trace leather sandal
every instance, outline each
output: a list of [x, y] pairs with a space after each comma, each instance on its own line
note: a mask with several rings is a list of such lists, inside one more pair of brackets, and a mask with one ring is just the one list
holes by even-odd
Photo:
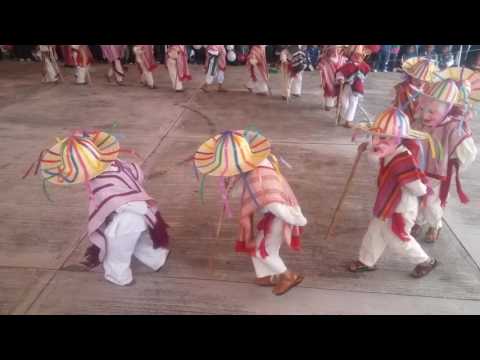
[[270, 275], [272, 276], [268, 276], [257, 278], [255, 280], [255, 284], [261, 286], [275, 286], [278, 282], [278, 275]]
[[438, 264], [438, 261], [433, 258], [428, 261], [424, 263], [418, 264], [414, 269], [411, 274], [412, 277], [416, 278], [420, 278], [425, 276], [431, 272]]
[[304, 277], [303, 275], [297, 274], [288, 271], [282, 274], [281, 274], [278, 282], [275, 286], [272, 292], [276, 295], [279, 296], [284, 294], [294, 287], [301, 283], [303, 281]]
[[368, 266], [364, 264], [358, 260], [356, 260], [349, 265], [348, 270], [355, 273], [360, 272], [374, 271], [377, 270], [376, 266]]

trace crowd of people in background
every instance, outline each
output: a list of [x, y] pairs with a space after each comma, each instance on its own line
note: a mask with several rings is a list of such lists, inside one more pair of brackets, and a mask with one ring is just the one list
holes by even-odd
[[[366, 59], [374, 72], [392, 72], [401, 71], [402, 64], [409, 59], [419, 56], [426, 57], [433, 60], [441, 70], [456, 64], [456, 59], [461, 45], [380, 45], [380, 50]], [[0, 60], [8, 59], [17, 60], [21, 62], [40, 62], [39, 50], [37, 45], [0, 45]], [[467, 52], [467, 46], [464, 46], [459, 64], [478, 70], [480, 69], [480, 45], [471, 45]], [[304, 71], [314, 71], [318, 65], [319, 59], [325, 45], [303, 45], [307, 60], [307, 67]], [[196, 48], [192, 45], [187, 45], [188, 61], [192, 64], [204, 64], [206, 55], [205, 47]], [[281, 45], [267, 45], [266, 50], [267, 60], [273, 72], [280, 63]], [[250, 49], [250, 45], [235, 45], [236, 57], [234, 61], [228, 61], [229, 65], [244, 65]], [[59, 59], [67, 67], [73, 67], [70, 50], [67, 45], [57, 45], [57, 52]], [[165, 45], [154, 45], [154, 54], [156, 62], [165, 64]], [[88, 45], [91, 52], [96, 62], [101, 63], [107, 62], [103, 57], [100, 45]], [[135, 56], [133, 50], [133, 45], [128, 45], [123, 60], [124, 64], [135, 64]]]

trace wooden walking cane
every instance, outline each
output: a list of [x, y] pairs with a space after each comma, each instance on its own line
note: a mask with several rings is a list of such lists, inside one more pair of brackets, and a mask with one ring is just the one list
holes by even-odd
[[325, 240], [328, 240], [329, 237], [333, 231], [334, 228], [336, 223], [338, 214], [341, 207], [348, 192], [350, 187], [357, 168], [363, 151], [358, 151], [349, 177], [345, 186], [344, 190], [342, 194], [335, 210], [331, 221], [326, 234]]
[[343, 93], [344, 88], [344, 84], [343, 81], [340, 85], [339, 94], [337, 100], [337, 109], [336, 120], [335, 122], [338, 127], [339, 124], [340, 117], [341, 111], [341, 101]]
[[[226, 210], [226, 205], [224, 204], [222, 208], [222, 211], [219, 218], [217, 225], [216, 233], [214, 242], [212, 244], [208, 262], [210, 275], [214, 273], [214, 260], [217, 248], [218, 241], [220, 237], [221, 231]], [[234, 186], [237, 181], [231, 181], [231, 178], [224, 179], [226, 188], [227, 196]]]
[[217, 226], [215, 238], [213, 245], [212, 243], [212, 248], [210, 252], [208, 263], [209, 269], [210, 274], [213, 274], [214, 270], [214, 261], [216, 250], [222, 227], [226, 209], [223, 205], [221, 214], [220, 214]]

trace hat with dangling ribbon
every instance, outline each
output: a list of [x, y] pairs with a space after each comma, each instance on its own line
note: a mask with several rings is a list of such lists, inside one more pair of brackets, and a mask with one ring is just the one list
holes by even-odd
[[40, 173], [48, 182], [58, 185], [70, 185], [83, 183], [91, 179], [105, 171], [110, 165], [110, 163], [117, 159], [120, 150], [120, 146], [118, 140], [114, 136], [104, 132], [95, 132], [91, 133], [75, 134], [58, 141], [54, 146], [49, 149], [44, 151], [40, 160]]
[[464, 67], [451, 67], [435, 74], [436, 81], [452, 80], [456, 82], [456, 84], [460, 91], [460, 102], [464, 103], [468, 103], [471, 105], [476, 102], [480, 102], [480, 73]]
[[420, 81], [427, 82], [431, 82], [435, 80], [434, 73], [438, 72], [438, 68], [432, 60], [426, 58], [418, 57], [407, 59], [402, 66], [402, 70], [411, 77]]
[[258, 132], [247, 130], [235, 130], [233, 131], [226, 131], [204, 142], [198, 149], [194, 156], [194, 163], [196, 168], [200, 173], [205, 175], [229, 177], [250, 171], [256, 168], [258, 164], [269, 156], [271, 152], [271, 144], [265, 137]]
[[434, 140], [429, 133], [415, 130], [410, 127], [410, 122], [407, 114], [405, 114], [401, 109], [391, 106], [377, 116], [372, 124], [368, 124], [362, 123], [354, 127], [356, 128], [365, 131], [373, 135], [399, 138], [401, 139], [422, 140], [426, 140], [431, 148], [432, 158], [436, 158], [437, 154], [437, 148], [440, 153], [442, 153], [438, 143], [436, 149]]

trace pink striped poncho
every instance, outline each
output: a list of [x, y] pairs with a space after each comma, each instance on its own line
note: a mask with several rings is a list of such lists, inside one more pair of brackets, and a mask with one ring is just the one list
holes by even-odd
[[144, 189], [142, 185], [144, 180], [144, 176], [142, 171], [138, 165], [134, 163], [130, 163], [120, 160], [116, 160], [108, 170], [102, 173], [90, 181], [91, 195], [89, 205], [88, 234], [90, 241], [100, 249], [99, 260], [102, 261], [105, 254], [105, 237], [104, 232], [108, 222], [108, 217], [112, 214], [121, 206], [134, 201], [144, 201], [148, 202], [149, 210], [145, 216], [145, 220], [150, 230], [150, 234], [155, 248], [168, 246], [168, 235], [165, 229], [169, 226], [163, 221], [154, 200]]
[[118, 59], [123, 58], [125, 53], [126, 47], [128, 45], [100, 45], [102, 50], [103, 57], [110, 63], [111, 63]]
[[318, 65], [318, 69], [319, 69], [322, 80], [323, 87], [325, 96], [332, 97], [338, 96], [339, 86], [335, 82], [335, 75], [338, 69], [343, 66], [346, 62], [347, 58], [341, 55], [338, 55], [333, 57], [326, 56], [322, 56]]

